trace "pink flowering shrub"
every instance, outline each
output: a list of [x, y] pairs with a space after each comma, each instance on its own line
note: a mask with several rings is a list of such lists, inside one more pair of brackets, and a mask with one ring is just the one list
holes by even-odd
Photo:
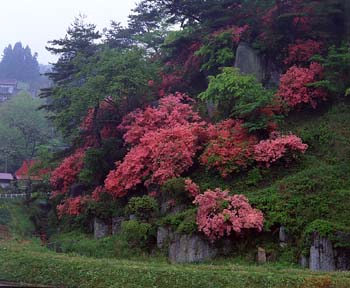
[[120, 126], [120, 128], [126, 130], [124, 137], [125, 141], [133, 146], [122, 161], [116, 163], [116, 169], [110, 172], [105, 181], [105, 187], [114, 197], [121, 197], [127, 194], [129, 190], [140, 184], [148, 186], [151, 184], [162, 184], [171, 178], [178, 177], [193, 165], [193, 159], [201, 146], [202, 141], [205, 141], [206, 135], [205, 124], [197, 113], [193, 111], [191, 106], [182, 102], [188, 96], [178, 93], [164, 98], [160, 100], [159, 107], [155, 108], [148, 107], [144, 111], [140, 110], [134, 113], [129, 114]]
[[284, 64], [289, 65], [298, 64], [302, 64], [309, 61], [310, 58], [315, 55], [321, 52], [321, 43], [317, 41], [311, 40], [301, 41], [303, 40], [297, 40], [294, 44], [290, 44], [288, 47], [288, 57], [284, 60]]
[[82, 121], [80, 125], [80, 129], [84, 134], [84, 141], [83, 148], [85, 149], [98, 146], [98, 140], [96, 136], [96, 132], [100, 133], [100, 138], [104, 140], [109, 138], [116, 137], [119, 131], [113, 121], [109, 119], [114, 114], [118, 112], [114, 105], [111, 104], [112, 101], [108, 96], [105, 100], [101, 101], [97, 108], [89, 108], [85, 117]]
[[159, 106], [156, 108], [148, 107], [144, 110], [139, 109], [126, 115], [118, 128], [124, 131], [126, 131], [123, 137], [126, 143], [133, 144], [138, 144], [141, 138], [148, 132], [155, 131], [161, 128], [169, 128], [181, 125], [186, 125], [189, 123], [198, 123], [202, 120], [196, 111], [195, 113], [190, 105], [182, 102], [190, 99], [185, 94], [177, 93], [168, 96], [159, 100]]
[[82, 210], [83, 210], [86, 203], [90, 198], [87, 196], [77, 196], [77, 197], [65, 199], [61, 204], [57, 205], [56, 210], [57, 208], [57, 213], [59, 218], [62, 218], [63, 215], [76, 216], [80, 214], [81, 214]]
[[121, 197], [125, 195], [127, 191], [139, 184], [143, 183], [147, 186], [153, 183], [160, 184], [164, 183], [169, 179], [180, 176], [184, 172], [193, 165], [193, 159], [197, 151], [201, 148], [198, 144], [198, 138], [193, 131], [191, 126], [178, 126], [170, 129], [160, 129], [154, 133], [154, 131], [146, 133], [141, 139], [139, 144], [132, 148], [125, 157], [123, 162], [116, 163], [117, 168], [109, 173], [105, 181], [105, 186], [108, 191], [116, 197]]
[[79, 174], [83, 167], [84, 150], [79, 149], [73, 154], [64, 159], [60, 165], [51, 173], [50, 183], [54, 191], [52, 193], [52, 198], [59, 194], [66, 194], [68, 191], [71, 185], [75, 183]]
[[209, 144], [200, 158], [201, 163], [210, 168], [213, 168], [219, 171], [222, 176], [225, 177], [234, 172], [237, 172], [247, 167], [251, 161], [253, 153], [253, 147], [256, 142], [256, 138], [248, 134], [248, 132], [242, 125], [242, 121], [240, 121], [229, 119], [212, 126], [208, 130], [208, 134], [210, 139]]
[[229, 236], [233, 233], [241, 234], [245, 229], [257, 229], [258, 231], [262, 231], [264, 218], [262, 212], [251, 207], [247, 198], [243, 195], [234, 195], [232, 196], [228, 195], [228, 191], [223, 191], [217, 187], [214, 191], [208, 190], [202, 194], [197, 195], [194, 201], [194, 203], [198, 205], [198, 210], [196, 220], [199, 231], [201, 231], [212, 241], [219, 239], [225, 236]]
[[283, 157], [295, 157], [299, 153], [304, 153], [307, 149], [309, 145], [302, 143], [302, 141], [298, 136], [292, 135], [280, 136], [276, 136], [272, 138], [267, 140], [263, 140], [254, 146], [254, 157], [257, 162], [264, 163], [268, 167], [275, 162]]
[[326, 99], [327, 94], [325, 90], [321, 88], [316, 88], [308, 86], [313, 83], [322, 79], [323, 75], [323, 67], [318, 63], [311, 63], [309, 68], [302, 68], [295, 66], [293, 66], [287, 70], [287, 72], [281, 76], [280, 82], [280, 86], [278, 92], [278, 96], [290, 107], [294, 107], [300, 104], [304, 103], [309, 104], [314, 108], [316, 108], [318, 101]]
[[189, 192], [192, 197], [195, 197], [200, 194], [200, 190], [199, 186], [190, 179], [186, 179], [185, 182], [185, 191]]
[[97, 186], [92, 193], [92, 195], [91, 195], [93, 200], [97, 202], [99, 202], [101, 200], [101, 196], [104, 192], [105, 194], [105, 190], [103, 186]]

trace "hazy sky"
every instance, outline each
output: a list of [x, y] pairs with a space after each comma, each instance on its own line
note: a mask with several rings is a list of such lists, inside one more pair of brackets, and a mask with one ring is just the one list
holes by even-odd
[[1, 56], [4, 48], [9, 44], [13, 44], [19, 41], [24, 45], [29, 45], [33, 52], [38, 52], [39, 56], [38, 58], [39, 62], [44, 64], [57, 59], [44, 49], [47, 41], [62, 38], [66, 33], [68, 26], [74, 21], [74, 17], [83, 14], [87, 16], [87, 22], [96, 24], [99, 30], [109, 26], [110, 20], [126, 23], [129, 13], [139, 0], [30, 0], [10, 0], [8, 1], [1, 1], [0, 32], [0, 50]]

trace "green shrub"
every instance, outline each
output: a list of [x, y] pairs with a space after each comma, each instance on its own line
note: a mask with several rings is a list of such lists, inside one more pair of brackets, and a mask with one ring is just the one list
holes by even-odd
[[129, 201], [126, 210], [128, 214], [134, 214], [137, 218], [138, 220], [143, 221], [148, 221], [152, 218], [156, 216], [159, 210], [157, 201], [152, 197], [145, 195], [146, 196], [138, 197], [132, 197]]
[[269, 117], [260, 112], [263, 107], [271, 107], [273, 102], [274, 92], [263, 88], [262, 84], [258, 82], [254, 76], [250, 75], [244, 75], [240, 73], [239, 69], [230, 67], [225, 67], [219, 75], [215, 76], [209, 76], [209, 82], [208, 89], [199, 95], [199, 99], [206, 101], [210, 100], [218, 104], [218, 110], [220, 113], [222, 119], [229, 117], [236, 117], [245, 120], [245, 126], [251, 131], [263, 129], [267, 127], [268, 122], [277, 120], [278, 119], [274, 116]]
[[164, 226], [170, 226], [174, 229], [173, 230], [179, 233], [187, 234], [191, 234], [197, 231], [198, 229], [196, 222], [196, 220], [197, 208], [190, 208], [190, 209], [174, 214], [169, 215], [165, 217], [160, 220], [160, 225]]
[[261, 181], [263, 180], [263, 176], [261, 172], [261, 169], [257, 167], [255, 167], [248, 172], [246, 182], [248, 185], [255, 186]]
[[153, 241], [156, 233], [155, 229], [151, 224], [147, 223], [142, 223], [135, 220], [131, 220], [129, 221], [125, 221], [122, 223], [121, 230], [121, 235], [127, 242], [130, 248], [149, 248]]
[[166, 200], [171, 199], [173, 199], [180, 203], [188, 202], [189, 198], [189, 194], [185, 189], [185, 178], [179, 177], [177, 178], [172, 178], [167, 181], [162, 185], [161, 190], [162, 194], [162, 198]]
[[11, 221], [11, 215], [9, 211], [6, 207], [3, 206], [3, 208], [0, 204], [0, 224], [2, 225], [6, 225], [10, 223]]
[[220, 67], [233, 66], [235, 57], [235, 49], [234, 49], [236, 45], [233, 41], [232, 36], [232, 31], [226, 31], [214, 37], [209, 37], [205, 40], [205, 44], [194, 54], [201, 57], [203, 63], [201, 67], [201, 71], [207, 71], [211, 73], [216, 73]]

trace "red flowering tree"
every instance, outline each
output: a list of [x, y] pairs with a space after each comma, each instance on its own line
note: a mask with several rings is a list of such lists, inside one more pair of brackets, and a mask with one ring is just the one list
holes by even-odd
[[200, 190], [199, 186], [190, 179], [189, 178], [185, 180], [185, 190], [190, 193], [191, 196], [194, 197], [198, 196], [200, 194]]
[[294, 158], [300, 153], [304, 153], [307, 149], [309, 145], [302, 143], [302, 140], [298, 137], [294, 135], [289, 135], [283, 136], [276, 134], [271, 138], [267, 140], [263, 140], [254, 146], [254, 157], [257, 162], [265, 164], [268, 167], [280, 159], [284, 157], [290, 157]]
[[178, 177], [190, 167], [193, 165], [193, 159], [197, 151], [201, 148], [198, 137], [195, 132], [192, 126], [179, 126], [178, 127], [163, 129], [146, 133], [141, 139], [139, 144], [131, 149], [124, 159], [122, 163], [116, 163], [117, 169], [110, 172], [105, 181], [105, 186], [114, 196], [119, 197], [123, 196], [132, 188], [139, 184], [144, 183], [146, 186], [152, 183], [163, 184], [165, 181], [174, 177]]
[[133, 144], [133, 146], [127, 154], [122, 162], [116, 162], [116, 169], [110, 172], [105, 181], [105, 186], [108, 191], [117, 198], [126, 195], [130, 189], [134, 188], [137, 184], [144, 184], [147, 186], [151, 184], [162, 184], [167, 180], [174, 177], [178, 177], [193, 165], [193, 159], [199, 149], [201, 149], [201, 143], [205, 134], [204, 122], [201, 122], [198, 114], [194, 112], [189, 104], [184, 104], [180, 101], [186, 98], [183, 94], [171, 95], [161, 100], [158, 108], [146, 108], [144, 112], [140, 110], [131, 114], [125, 119], [120, 127], [126, 130], [124, 138], [127, 143]]
[[281, 76], [279, 89], [277, 93], [280, 98], [286, 103], [288, 107], [293, 108], [301, 104], [310, 104], [314, 108], [316, 108], [318, 102], [326, 99], [327, 95], [326, 91], [324, 89], [311, 86], [310, 85], [322, 79], [323, 75], [323, 68], [321, 64], [314, 62], [310, 64], [309, 68], [301, 68], [296, 66], [292, 66], [286, 73]]
[[95, 147], [100, 145], [100, 140], [102, 140], [117, 136], [118, 131], [115, 122], [113, 118], [117, 112], [117, 110], [113, 104], [113, 100], [109, 97], [106, 97], [98, 106], [94, 108], [89, 108], [87, 114], [80, 125], [80, 129], [83, 133], [84, 143], [83, 148], [86, 149], [91, 147]]
[[69, 191], [70, 186], [76, 182], [78, 175], [83, 167], [84, 150], [79, 149], [73, 154], [64, 159], [61, 163], [51, 174], [50, 183], [53, 189], [52, 196], [53, 198], [59, 194], [65, 194]]
[[139, 143], [141, 138], [147, 133], [152, 131], [156, 131], [161, 128], [164, 129], [171, 128], [176, 126], [187, 125], [190, 123], [201, 123], [202, 121], [197, 112], [193, 111], [192, 106], [183, 101], [194, 101], [184, 94], [179, 93], [175, 93], [159, 100], [159, 104], [157, 108], [149, 107], [143, 110], [139, 109], [126, 115], [118, 128], [125, 132], [123, 137], [126, 143], [135, 145]]
[[199, 57], [195, 53], [200, 47], [201, 43], [196, 41], [191, 43], [174, 42], [173, 44], [172, 60], [165, 63], [161, 72], [160, 73], [161, 79], [161, 83], [158, 89], [158, 93], [160, 97], [164, 97], [169, 93], [189, 88], [189, 86], [193, 86], [192, 79], [196, 77], [200, 70], [201, 61]]
[[57, 205], [56, 210], [57, 208], [57, 214], [59, 218], [61, 218], [65, 215], [74, 216], [81, 214], [84, 208], [86, 203], [90, 200], [90, 196], [77, 196], [77, 197], [65, 199], [61, 204]]
[[248, 134], [247, 130], [242, 126], [243, 122], [238, 120], [229, 119], [209, 128], [208, 132], [210, 140], [204, 152], [200, 157], [201, 163], [207, 166], [207, 167], [217, 169], [223, 177], [225, 177], [234, 172], [236, 172], [246, 168], [251, 162], [253, 154], [253, 148], [257, 141], [255, 137]]
[[232, 196], [228, 195], [228, 191], [223, 191], [217, 187], [214, 191], [208, 190], [202, 194], [197, 195], [194, 201], [194, 203], [198, 205], [198, 210], [196, 220], [199, 231], [201, 231], [212, 241], [219, 239], [225, 236], [229, 236], [233, 233], [241, 234], [244, 230], [251, 229], [255, 229], [262, 232], [264, 218], [262, 212], [251, 207], [247, 198], [243, 195], [234, 195]]
[[284, 64], [288, 65], [289, 66], [297, 64], [303, 64], [308, 62], [312, 56], [313, 56], [320, 53], [321, 51], [321, 44], [319, 41], [309, 40], [304, 41], [299, 39], [294, 44], [290, 44], [288, 47], [288, 55], [286, 59], [284, 60]]
[[42, 180], [43, 176], [47, 175], [50, 171], [51, 170], [47, 168], [45, 169], [40, 169], [40, 162], [36, 160], [24, 160], [21, 167], [15, 172], [16, 178], [20, 180], [23, 179], [38, 180]]

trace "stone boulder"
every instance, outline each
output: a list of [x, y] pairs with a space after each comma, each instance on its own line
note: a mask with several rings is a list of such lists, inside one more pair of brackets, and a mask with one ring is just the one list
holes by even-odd
[[107, 224], [102, 220], [96, 217], [94, 220], [94, 237], [95, 239], [99, 239], [103, 237], [105, 237], [109, 235], [109, 228]]
[[308, 257], [304, 256], [306, 255], [301, 255], [299, 259], [299, 263], [302, 268], [308, 268], [309, 266], [309, 261]]
[[186, 235], [174, 233], [169, 246], [169, 258], [172, 263], [185, 263], [202, 262], [214, 258], [218, 253], [218, 249], [214, 246], [208, 241], [196, 234], [190, 235]]
[[173, 230], [169, 227], [159, 227], [157, 231], [157, 247], [160, 249], [167, 248], [173, 238], [174, 234], [172, 231]]
[[266, 252], [264, 248], [260, 247], [258, 247], [258, 249], [257, 260], [258, 264], [265, 264], [267, 261]]
[[279, 86], [281, 73], [282, 73], [281, 68], [277, 65], [272, 60], [262, 56], [258, 51], [251, 48], [249, 44], [242, 41], [238, 46], [236, 51], [235, 62], [234, 67], [239, 68], [242, 74], [246, 74], [255, 76], [255, 78], [267, 88], [276, 88]]
[[336, 271], [335, 258], [335, 254], [333, 248], [332, 242], [325, 237], [321, 237], [318, 233], [313, 233], [313, 240], [310, 249], [309, 268], [313, 271]]
[[238, 45], [236, 52], [235, 62], [234, 66], [240, 69], [241, 73], [244, 74], [254, 75], [259, 82], [263, 82], [264, 76], [264, 68], [261, 57], [259, 55], [256, 50], [252, 49], [249, 45], [248, 43], [242, 42]]
[[112, 220], [112, 235], [115, 235], [119, 233], [121, 229], [122, 222], [126, 220], [125, 219], [124, 217], [113, 217]]
[[285, 247], [287, 246], [288, 238], [287, 231], [286, 233], [286, 228], [283, 226], [282, 225], [279, 229], [279, 239], [280, 247], [284, 248]]

